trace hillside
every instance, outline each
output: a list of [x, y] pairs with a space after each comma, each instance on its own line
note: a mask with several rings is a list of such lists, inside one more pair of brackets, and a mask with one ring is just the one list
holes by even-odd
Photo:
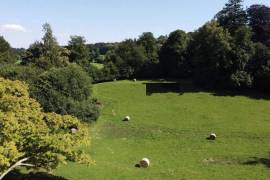
[[[55, 173], [69, 179], [259, 179], [268, 179], [270, 175], [269, 169], [270, 129], [269, 113], [270, 101], [242, 96], [223, 96], [207, 92], [201, 92], [191, 88], [186, 88], [179, 86], [177, 90], [173, 84], [165, 84], [158, 82], [139, 81], [135, 82], [127, 81], [120, 81], [98, 84], [94, 85], [94, 92], [103, 105], [102, 114], [97, 123], [91, 129], [93, 138], [90, 153], [97, 164], [89, 167], [75, 164], [62, 165]], [[135, 164], [143, 157], [148, 157], [151, 162], [151, 167], [147, 169], [136, 168]], [[205, 139], [212, 131], [217, 134], [217, 141], [209, 141]], [[121, 121], [127, 114], [131, 117], [130, 123]]]

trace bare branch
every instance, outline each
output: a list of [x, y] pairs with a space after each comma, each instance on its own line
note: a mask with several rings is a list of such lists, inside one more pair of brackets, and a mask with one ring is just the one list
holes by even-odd
[[1, 173], [0, 180], [2, 180], [4, 177], [5, 176], [11, 171], [17, 167], [20, 166], [25, 166], [34, 167], [34, 165], [26, 163], [23, 163], [28, 160], [29, 160], [29, 157], [25, 157], [27, 158], [24, 158], [20, 160], [13, 165], [6, 171], [2, 174]]

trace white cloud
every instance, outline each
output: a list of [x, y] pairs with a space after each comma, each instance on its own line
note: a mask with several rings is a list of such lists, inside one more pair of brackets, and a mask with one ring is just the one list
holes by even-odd
[[26, 32], [26, 29], [22, 26], [18, 24], [3, 24], [2, 26], [1, 24], [1, 29], [2, 31], [11, 32]]

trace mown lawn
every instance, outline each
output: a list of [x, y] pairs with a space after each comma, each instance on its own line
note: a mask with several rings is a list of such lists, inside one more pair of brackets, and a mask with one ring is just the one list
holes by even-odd
[[[214, 179], [251, 179], [270, 179], [270, 100], [264, 99], [257, 99], [244, 96], [219, 96], [212, 93], [196, 91], [191, 88], [186, 89], [181, 87], [179, 92], [172, 86], [161, 86], [142, 81], [133, 82], [129, 81], [120, 81], [94, 85], [94, 94], [103, 104], [102, 115], [96, 124], [91, 128], [92, 134], [92, 143], [91, 148], [87, 150], [97, 164], [89, 167], [75, 164], [63, 165], [54, 173], [71, 180], [106, 179]], [[136, 168], [135, 164], [143, 157], [148, 157], [151, 162], [151, 167], [147, 169]], [[218, 137], [216, 141], [205, 140], [210, 132], [215, 132]], [[127, 114], [131, 117], [131, 122], [121, 122]]]

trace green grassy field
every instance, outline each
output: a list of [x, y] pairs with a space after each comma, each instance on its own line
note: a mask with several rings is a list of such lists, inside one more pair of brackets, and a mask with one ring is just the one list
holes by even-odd
[[92, 65], [98, 69], [99, 69], [99, 70], [104, 68], [104, 65], [99, 63], [91, 63]]
[[[252, 180], [265, 179], [270, 179], [270, 158], [269, 154], [270, 148], [270, 101], [263, 99], [254, 99], [243, 96], [219, 96], [206, 92], [198, 92], [191, 89], [180, 93], [173, 90], [159, 88], [145, 82], [120, 81], [94, 85], [94, 94], [103, 104], [102, 115], [96, 124], [91, 128], [92, 140], [91, 148], [87, 150], [95, 161], [97, 165], [88, 166], [73, 164], [63, 165], [56, 170], [55, 174], [73, 180], [104, 179], [187, 179], [248, 179]], [[151, 162], [151, 167], [146, 169], [133, 167], [143, 157], [149, 158]], [[218, 137], [216, 141], [205, 140], [210, 132], [215, 132]], [[127, 114], [131, 117], [130, 123], [121, 121]]]

